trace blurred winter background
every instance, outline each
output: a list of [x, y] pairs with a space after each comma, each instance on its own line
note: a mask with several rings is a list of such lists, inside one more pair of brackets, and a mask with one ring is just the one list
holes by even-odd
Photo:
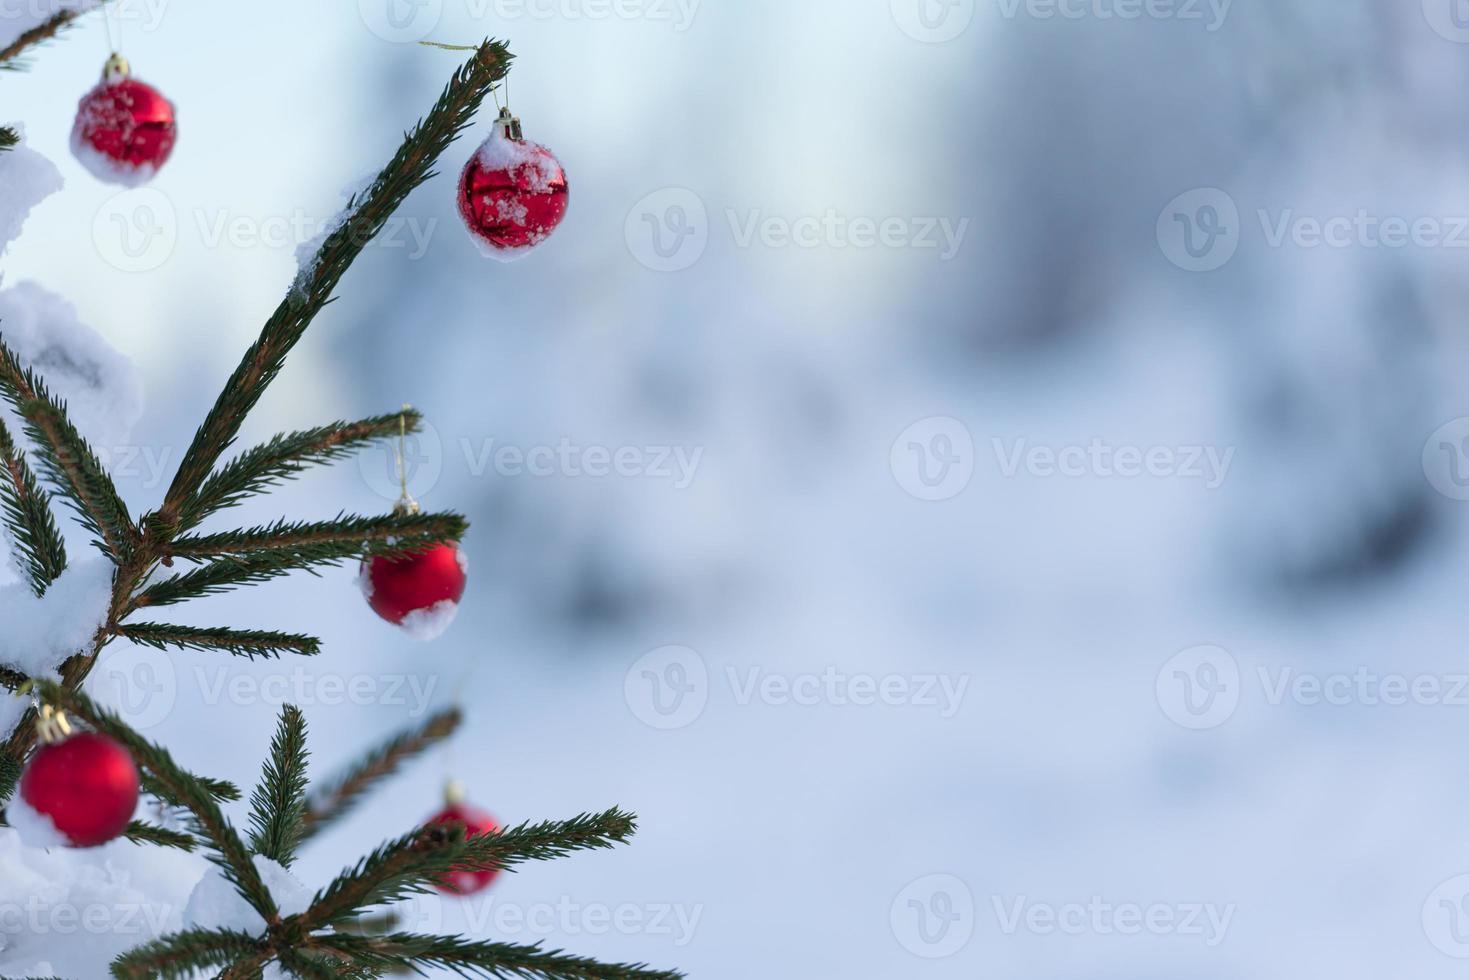
[[[309, 886], [431, 812], [448, 773], [508, 822], [624, 805], [642, 815], [634, 846], [530, 867], [472, 903], [420, 902], [413, 923], [682, 968], [699, 977], [1367, 978], [1460, 976], [1469, 950], [1469, 781], [1465, 777], [1469, 388], [1460, 381], [1469, 237], [1469, 4], [1210, 0], [348, 0], [227, 4], [118, 0], [111, 28], [137, 73], [175, 99], [181, 126], [176, 155], [150, 187], [120, 194], [88, 177], [66, 151], [72, 112], [109, 49], [97, 15], [4, 82], [4, 110], [66, 177], [3, 260], [6, 286], [32, 280], [63, 296], [141, 370], [147, 410], [109, 451], [137, 508], [154, 503], [203, 411], [294, 275], [294, 248], [336, 210], [338, 191], [383, 162], [461, 57], [412, 42], [507, 37], [518, 56], [509, 95], [527, 133], [559, 154], [573, 182], [570, 216], [545, 248], [514, 266], [486, 263], [465, 236], [453, 207], [454, 178], [489, 117], [356, 266], [247, 429], [246, 438], [416, 404], [433, 427], [410, 451], [415, 494], [472, 518], [470, 598], [443, 640], [417, 646], [368, 612], [347, 570], [184, 607], [193, 620], [315, 631], [327, 644], [315, 661], [258, 664], [115, 648], [92, 686], [196, 769], [252, 784], [281, 700], [306, 708], [323, 772], [387, 733], [457, 699], [471, 716], [452, 748], [399, 778], [297, 865]], [[390, 507], [391, 458], [381, 453], [310, 476], [245, 519]], [[11, 931], [0, 964], [17, 975], [45, 959], [65, 975], [67, 942]]]

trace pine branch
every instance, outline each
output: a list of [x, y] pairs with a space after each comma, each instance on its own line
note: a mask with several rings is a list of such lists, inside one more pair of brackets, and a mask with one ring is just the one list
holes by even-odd
[[365, 792], [382, 780], [395, 774], [402, 765], [452, 735], [462, 723], [462, 715], [458, 708], [451, 708], [429, 718], [421, 725], [401, 733], [370, 751], [366, 756], [322, 789], [312, 791], [313, 801], [304, 814], [302, 836], [306, 840], [352, 810]]
[[608, 964], [566, 954], [560, 950], [544, 950], [539, 943], [528, 945], [473, 941], [458, 937], [440, 937], [401, 933], [378, 937], [336, 933], [313, 937], [312, 946], [330, 951], [348, 961], [379, 970], [392, 970], [410, 963], [412, 967], [442, 966], [460, 975], [496, 978], [545, 978], [549, 980], [677, 980], [684, 974], [650, 969], [643, 964]]
[[71, 423], [64, 404], [50, 395], [41, 379], [31, 370], [23, 367], [10, 348], [0, 341], [0, 389], [26, 423], [26, 431], [37, 447], [43, 475], [66, 497], [85, 527], [98, 537], [99, 548], [117, 564], [123, 564], [131, 555], [139, 534], [115, 486], [90, 446]]
[[436, 883], [451, 871], [505, 870], [525, 861], [551, 859], [579, 850], [606, 848], [626, 841], [635, 830], [635, 817], [615, 808], [599, 814], [584, 814], [567, 821], [549, 821], [467, 838], [463, 826], [445, 825], [422, 827], [382, 845], [341, 874], [314, 897], [310, 910], [302, 916], [306, 929], [314, 931], [361, 914], [371, 907], [395, 902], [431, 891]]
[[176, 804], [188, 811], [193, 833], [214, 851], [209, 858], [269, 925], [281, 922], [280, 912], [273, 897], [262, 881], [249, 852], [233, 827], [224, 816], [216, 800], [211, 782], [197, 777], [178, 766], [166, 749], [145, 740], [113, 713], [95, 703], [80, 691], [68, 690], [52, 681], [37, 679], [33, 688], [43, 702], [66, 710], [121, 743], [130, 753], [138, 766], [150, 775], [149, 788], [167, 802]]
[[121, 980], [186, 980], [197, 975], [198, 971], [228, 966], [241, 958], [254, 955], [260, 949], [261, 941], [244, 933], [230, 930], [193, 929], [170, 934], [137, 947], [117, 957], [111, 964], [112, 976]]
[[283, 520], [271, 525], [202, 536], [187, 536], [176, 539], [169, 548], [171, 556], [196, 561], [254, 555], [265, 551], [293, 555], [305, 562], [334, 564], [347, 559], [358, 559], [371, 555], [405, 555], [423, 551], [442, 543], [461, 540], [469, 526], [461, 515], [450, 513], [388, 514], [371, 516], [343, 515], [326, 522], [288, 522]]
[[0, 70], [9, 70], [17, 68], [16, 60], [30, 48], [52, 39], [86, 11], [74, 10], [64, 10], [58, 12], [42, 23], [20, 34], [11, 44], [0, 50]]
[[255, 630], [237, 630], [220, 627], [209, 628], [157, 623], [128, 623], [115, 628], [115, 635], [158, 649], [173, 647], [210, 652], [218, 651], [249, 659], [274, 659], [285, 653], [313, 656], [320, 652], [320, 640], [307, 635]]
[[297, 706], [287, 704], [283, 707], [277, 732], [272, 742], [270, 757], [266, 763], [262, 780], [252, 797], [250, 819], [251, 828], [250, 843], [256, 853], [273, 860], [287, 868], [291, 867], [301, 835], [301, 821], [305, 808], [307, 777], [306, 721]]
[[50, 495], [38, 484], [20, 448], [15, 444], [7, 426], [0, 419], [0, 499], [4, 520], [21, 562], [30, 578], [33, 591], [40, 597], [67, 566], [67, 558], [63, 541], [50, 506]]
[[135, 843], [162, 846], [192, 852], [196, 846], [195, 838], [187, 834], [140, 822], [135, 820], [127, 828], [124, 835], [127, 839]]
[[7, 754], [0, 753], [0, 805], [7, 803], [13, 793], [22, 773], [22, 765]]
[[436, 543], [461, 539], [468, 523], [456, 514], [385, 515], [367, 518], [354, 517], [318, 524], [282, 524], [223, 534], [179, 539], [172, 549], [174, 556], [197, 561], [216, 554], [219, 559], [196, 569], [163, 579], [146, 588], [133, 602], [135, 608], [164, 606], [269, 581], [296, 571], [311, 571], [378, 554], [399, 555], [422, 551]]
[[[213, 779], [206, 777], [195, 775], [191, 778], [197, 781], [204, 791], [219, 802], [234, 802], [239, 800], [242, 794], [238, 788], [227, 781]], [[153, 777], [144, 770], [140, 775], [142, 790], [174, 808], [186, 808], [184, 802], [172, 795], [168, 786]]]
[[220, 456], [232, 445], [244, 420], [282, 368], [286, 357], [327, 303], [346, 271], [409, 193], [434, 175], [434, 163], [471, 122], [489, 91], [508, 71], [511, 55], [503, 43], [487, 40], [455, 74], [428, 115], [407, 135], [399, 150], [364, 193], [355, 195], [344, 210], [345, 220], [325, 238], [313, 259], [301, 271], [289, 294], [281, 303], [222, 390], [184, 456], [157, 517], [163, 527], [176, 527]]
[[18, 145], [20, 141], [19, 133], [13, 128], [8, 126], [0, 126], [0, 151], [9, 150]]
[[309, 466], [323, 464], [343, 458], [379, 440], [419, 432], [422, 422], [422, 415], [410, 408], [401, 412], [352, 422], [337, 422], [317, 428], [281, 435], [236, 457], [208, 477], [195, 495], [186, 502], [179, 515], [179, 530], [189, 530], [217, 511], [235, 506], [250, 496], [263, 492], [297, 476]]

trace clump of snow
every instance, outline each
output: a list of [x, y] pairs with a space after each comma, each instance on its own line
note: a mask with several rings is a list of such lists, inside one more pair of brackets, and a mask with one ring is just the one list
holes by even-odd
[[[207, 863], [198, 855], [118, 841], [93, 850], [43, 849], [28, 845], [15, 830], [0, 829], [0, 960], [0, 977], [106, 977], [108, 963], [121, 953], [180, 928], [184, 899]], [[8, 819], [16, 820], [16, 805], [9, 805]]]
[[[111, 599], [113, 565], [101, 559], [71, 564], [51, 586], [44, 597], [37, 598], [26, 583], [14, 583], [0, 589], [0, 663], [33, 677], [55, 672], [64, 660], [88, 646], [97, 630], [105, 621]], [[27, 702], [17, 697], [0, 697], [0, 735], [8, 735], [24, 711]]]
[[316, 270], [318, 253], [323, 243], [349, 220], [363, 200], [379, 174], [375, 171], [357, 179], [342, 190], [339, 196], [340, 205], [336, 213], [323, 223], [317, 235], [299, 245], [295, 251], [298, 273], [292, 288], [293, 295], [304, 298]]
[[370, 604], [374, 594], [374, 587], [371, 577], [371, 569], [372, 561], [370, 558], [360, 563], [357, 578], [357, 584], [364, 598]]
[[96, 331], [79, 320], [75, 307], [63, 298], [34, 283], [24, 282], [0, 292], [0, 336], [25, 365], [39, 372], [54, 395], [66, 402], [70, 416], [80, 432], [103, 454], [123, 448], [143, 411], [143, 391], [140, 377], [132, 361], [116, 350]]
[[[0, 196], [0, 255], [4, 252], [9, 243], [17, 238], [32, 208], [42, 200], [62, 188], [63, 181], [59, 170], [45, 157], [22, 143], [8, 150], [0, 152], [0, 186], [4, 192]], [[9, 26], [7, 21], [0, 21], [0, 38]], [[23, 128], [16, 124], [8, 124], [13, 129], [24, 138]]]
[[414, 640], [426, 642], [436, 639], [446, 631], [455, 619], [459, 606], [454, 600], [445, 599], [429, 607], [409, 613], [398, 626]]
[[495, 127], [476, 152], [476, 160], [481, 167], [487, 170], [517, 171], [520, 177], [526, 181], [527, 189], [533, 193], [549, 193], [554, 189], [555, 183], [561, 175], [561, 169], [551, 154], [539, 144], [523, 140], [511, 140], [500, 127]]
[[42, 849], [64, 848], [68, 846], [68, 840], [57, 828], [50, 817], [34, 809], [17, 792], [6, 806], [6, 820], [24, 845]]
[[[184, 928], [237, 930], [252, 935], [262, 935], [266, 929], [266, 922], [217, 867], [211, 866], [194, 888], [183, 911]], [[284, 916], [300, 914], [309, 908], [314, 893], [279, 863], [267, 857], [256, 855], [253, 860], [262, 880]]]
[[158, 168], [151, 162], [130, 163], [114, 159], [99, 151], [83, 137], [83, 128], [80, 124], [74, 128], [70, 141], [71, 151], [83, 168], [100, 181], [129, 188], [135, 188], [147, 184], [156, 176]]

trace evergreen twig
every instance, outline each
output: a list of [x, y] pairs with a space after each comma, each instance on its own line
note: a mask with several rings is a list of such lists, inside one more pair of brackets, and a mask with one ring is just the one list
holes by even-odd
[[301, 834], [301, 819], [304, 812], [307, 777], [306, 723], [304, 716], [296, 706], [287, 704], [283, 708], [261, 782], [252, 796], [250, 819], [251, 828], [250, 843], [254, 852], [290, 868]]
[[50, 496], [39, 484], [29, 466], [22, 450], [17, 446], [4, 422], [0, 420], [0, 497], [4, 521], [22, 564], [30, 578], [33, 591], [40, 596], [67, 566], [67, 558], [63, 540], [50, 506]]
[[196, 976], [199, 971], [227, 966], [242, 957], [254, 955], [261, 945], [260, 940], [245, 933], [231, 930], [192, 929], [173, 933], [137, 947], [115, 958], [111, 965], [111, 974], [120, 980], [182, 980]]
[[335, 933], [312, 938], [312, 945], [336, 954], [348, 961], [381, 970], [393, 970], [406, 960], [416, 965], [443, 966], [460, 975], [497, 978], [516, 977], [534, 977], [549, 980], [677, 980], [684, 974], [650, 969], [645, 964], [611, 964], [569, 955], [560, 950], [545, 950], [539, 943], [526, 945], [468, 940], [458, 936], [443, 937], [401, 933], [377, 937]]
[[379, 782], [395, 773], [401, 765], [452, 735], [463, 721], [459, 708], [451, 708], [427, 718], [423, 724], [402, 732], [370, 751], [350, 768], [319, 789], [314, 788], [303, 821], [303, 838], [308, 839], [352, 810], [362, 795]]
[[221, 467], [206, 479], [197, 493], [186, 502], [179, 515], [179, 530], [189, 530], [213, 513], [236, 505], [251, 496], [263, 492], [297, 476], [308, 467], [340, 459], [378, 440], [419, 432], [423, 418], [416, 410], [406, 409], [400, 412], [351, 422], [338, 422], [312, 429], [280, 435], [243, 453]]
[[238, 630], [222, 627], [195, 627], [182, 625], [151, 623], [128, 623], [115, 628], [116, 635], [158, 649], [173, 647], [210, 652], [218, 651], [249, 659], [261, 658], [271, 659], [287, 653], [308, 656], [319, 653], [320, 640], [307, 635], [257, 630]]
[[71, 422], [64, 403], [51, 396], [40, 377], [22, 365], [13, 352], [0, 339], [0, 390], [25, 422], [27, 433], [36, 445], [43, 475], [66, 497], [84, 526], [97, 536], [100, 549], [119, 565], [130, 559], [138, 533], [112, 480], [90, 446]]
[[124, 834], [125, 838], [137, 844], [151, 844], [193, 852], [197, 842], [194, 836], [141, 822], [135, 821], [130, 823]]
[[438, 825], [422, 827], [384, 844], [343, 872], [316, 895], [304, 920], [310, 929], [322, 928], [362, 914], [371, 906], [387, 904], [430, 891], [448, 872], [504, 870], [526, 861], [556, 858], [578, 850], [607, 848], [626, 841], [635, 830], [635, 817], [615, 808], [598, 814], [583, 814], [569, 820], [529, 824], [469, 838], [461, 825]]

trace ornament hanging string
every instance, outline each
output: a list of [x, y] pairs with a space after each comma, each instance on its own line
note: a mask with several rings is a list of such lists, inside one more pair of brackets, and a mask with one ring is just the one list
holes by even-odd
[[[479, 45], [458, 45], [426, 40], [421, 40], [417, 42], [422, 45], [448, 51], [459, 52], [475, 51], [479, 49]], [[508, 107], [509, 103], [508, 92], [508, 79], [509, 75], [508, 70], [499, 85], [492, 86], [490, 91], [498, 111], [501, 106], [498, 92], [503, 88], [506, 94], [504, 107]]]

